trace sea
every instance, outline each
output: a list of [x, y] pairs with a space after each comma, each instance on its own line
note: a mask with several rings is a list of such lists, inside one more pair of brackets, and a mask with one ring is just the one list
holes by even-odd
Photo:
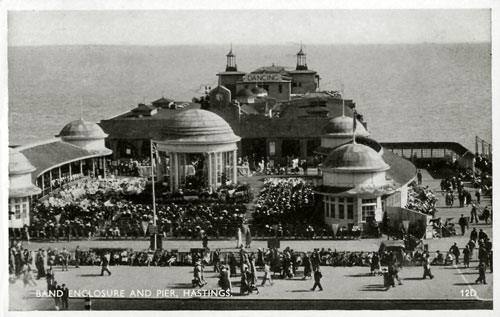
[[[492, 139], [491, 43], [443, 44], [426, 43], [422, 44], [358, 45], [309, 45], [304, 48], [309, 69], [316, 70], [320, 76], [320, 90], [344, 90], [345, 98], [354, 100], [358, 112], [363, 114], [373, 138], [381, 142], [420, 141], [457, 141], [474, 152], [476, 135], [490, 144]], [[223, 45], [189, 46], [109, 46], [88, 45], [82, 46], [8, 47], [9, 139], [10, 145], [22, 145], [54, 137], [65, 124], [82, 117], [86, 120], [98, 122], [130, 110], [142, 102], [149, 103], [163, 96], [171, 99], [189, 101], [204, 94], [205, 86], [214, 87], [218, 84], [216, 73], [224, 71], [228, 47]], [[233, 49], [239, 70], [247, 72], [271, 64], [295, 68], [297, 45], [235, 45]]]

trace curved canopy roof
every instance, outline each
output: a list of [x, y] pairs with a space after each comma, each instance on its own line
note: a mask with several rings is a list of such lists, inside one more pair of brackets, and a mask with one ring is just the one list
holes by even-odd
[[36, 170], [36, 169], [30, 162], [26, 157], [26, 156], [17, 150], [15, 149], [9, 148], [9, 175], [13, 175], [24, 174], [30, 173]]

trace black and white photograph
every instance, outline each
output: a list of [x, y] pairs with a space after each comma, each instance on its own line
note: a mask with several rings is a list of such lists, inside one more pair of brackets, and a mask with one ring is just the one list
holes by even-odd
[[390, 6], [382, 0], [381, 7], [306, 3], [297, 1], [270, 4], [235, 2], [224, 6], [212, 1], [160, 6], [93, 5], [38, 4], [7, 1], [2, 5], [5, 33], [2, 108], [2, 208], [3, 256], [2, 275], [3, 312], [96, 311], [227, 311], [380, 311], [404, 310], [403, 314], [477, 310], [488, 315], [493, 313], [494, 282], [493, 183], [495, 112], [498, 58], [498, 3], [462, 1], [459, 7], [441, 0], [435, 7]]

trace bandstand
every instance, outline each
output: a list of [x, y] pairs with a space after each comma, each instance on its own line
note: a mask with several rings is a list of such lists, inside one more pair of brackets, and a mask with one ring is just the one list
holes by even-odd
[[214, 189], [222, 185], [237, 182], [237, 143], [241, 138], [236, 136], [228, 123], [214, 112], [198, 109], [190, 109], [182, 111], [174, 116], [166, 122], [165, 133], [166, 137], [160, 140], [153, 140], [157, 145], [158, 153], [166, 153], [165, 158], [168, 163], [170, 188], [172, 192], [185, 187], [193, 181], [201, 182], [200, 187]]

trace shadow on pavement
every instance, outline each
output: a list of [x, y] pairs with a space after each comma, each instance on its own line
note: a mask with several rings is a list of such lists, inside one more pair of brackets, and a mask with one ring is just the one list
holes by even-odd
[[96, 274], [82, 274], [79, 276], [84, 277], [99, 277], [102, 275], [98, 273]]
[[375, 277], [375, 275], [373, 275], [370, 273], [362, 273], [360, 274], [344, 275], [346, 277]]
[[423, 280], [423, 278], [421, 277], [409, 277], [405, 278], [402, 278], [402, 280]]

